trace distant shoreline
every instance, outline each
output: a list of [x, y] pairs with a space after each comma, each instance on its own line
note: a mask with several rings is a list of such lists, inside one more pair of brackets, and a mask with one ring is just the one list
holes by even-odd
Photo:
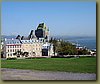
[[[69, 36], [65, 35], [65, 36], [58, 35], [56, 36], [50, 36], [50, 39], [52, 37], [57, 39], [61, 39], [67, 41], [75, 43], [78, 42], [81, 46], [85, 46], [90, 49], [96, 49], [96, 36]], [[2, 35], [0, 36], [4, 38], [2, 39], [6, 38], [11, 39], [12, 38], [16, 38], [16, 35]], [[89, 40], [90, 40], [90, 41], [89, 42]], [[93, 43], [92, 44], [92, 42], [93, 42]]]

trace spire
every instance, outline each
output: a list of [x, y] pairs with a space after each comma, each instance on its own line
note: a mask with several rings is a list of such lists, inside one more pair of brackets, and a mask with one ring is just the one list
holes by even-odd
[[21, 36], [19, 35], [15, 38], [20, 40], [21, 38]]
[[29, 33], [28, 39], [31, 39], [36, 38], [36, 37], [33, 30], [31, 30], [30, 35]]

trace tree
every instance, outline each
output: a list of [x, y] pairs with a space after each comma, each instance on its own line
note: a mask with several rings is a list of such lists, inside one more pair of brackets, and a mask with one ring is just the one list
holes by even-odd
[[50, 42], [53, 43], [54, 47], [54, 55], [56, 51], [59, 55], [69, 55], [67, 54], [72, 55], [73, 55], [78, 53], [76, 48], [77, 47], [68, 42], [62, 41], [59, 40], [59, 41], [55, 39], [53, 39], [51, 38]]
[[23, 56], [28, 57], [29, 56], [29, 52], [23, 52], [22, 56], [23, 54]]
[[15, 56], [20, 57], [21, 54], [22, 56], [23, 52], [19, 51], [15, 51], [17, 52], [13, 53], [13, 55], [17, 55]]
[[52, 38], [48, 41], [53, 44], [53, 45], [54, 57], [55, 55], [56, 50], [57, 48], [57, 41], [54, 37], [54, 39], [51, 37]]
[[3, 58], [4, 51], [2, 49], [1, 54], [1, 58]]
[[87, 51], [89, 50], [83, 49], [79, 49], [78, 51], [78, 55], [82, 55], [91, 54]]
[[77, 50], [75, 46], [74, 46], [70, 43], [69, 42], [61, 41], [59, 46], [57, 47], [58, 51], [57, 49], [58, 53], [63, 53], [65, 55], [69, 55], [67, 54], [72, 55], [77, 54]]

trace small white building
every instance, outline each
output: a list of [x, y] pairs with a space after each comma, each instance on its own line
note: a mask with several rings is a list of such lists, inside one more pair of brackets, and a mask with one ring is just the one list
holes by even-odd
[[90, 49], [90, 54], [94, 56], [96, 56], [96, 49], [92, 49], [91, 51]]
[[43, 44], [42, 49], [42, 56], [50, 56], [48, 57], [54, 56], [53, 45], [53, 44], [46, 42], [47, 43]]

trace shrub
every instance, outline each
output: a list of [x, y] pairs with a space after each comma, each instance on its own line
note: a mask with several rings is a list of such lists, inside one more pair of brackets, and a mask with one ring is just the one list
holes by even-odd
[[7, 60], [16, 60], [18, 58], [7, 58]]

